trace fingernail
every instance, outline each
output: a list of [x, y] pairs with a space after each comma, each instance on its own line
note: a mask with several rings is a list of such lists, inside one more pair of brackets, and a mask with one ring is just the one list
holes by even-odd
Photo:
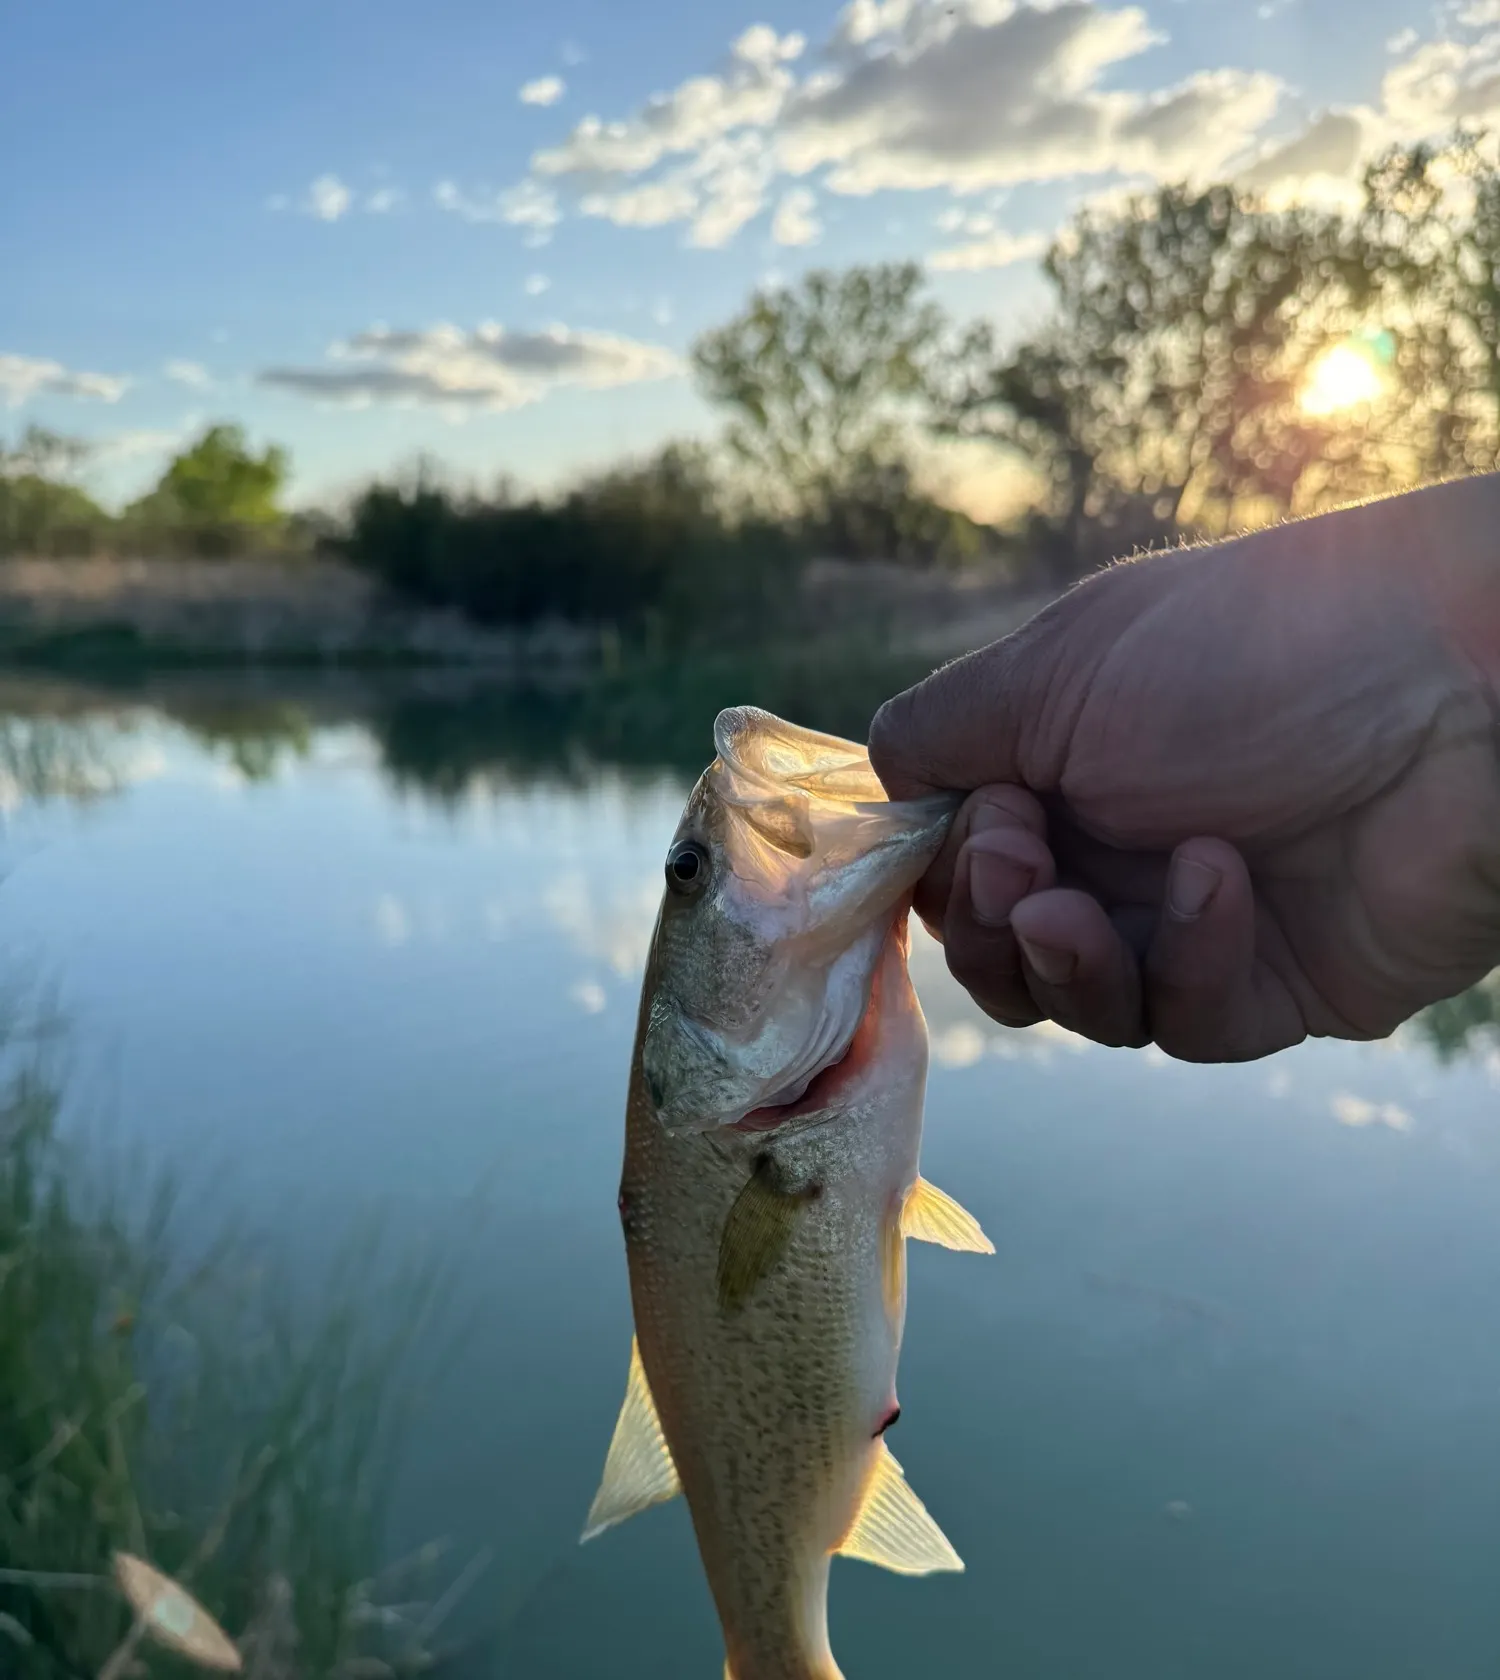
[[1168, 885], [1168, 909], [1174, 918], [1181, 921], [1196, 920], [1211, 903], [1222, 881], [1220, 872], [1207, 865], [1188, 858], [1179, 857], [1172, 863]]
[[972, 846], [967, 849], [970, 905], [976, 920], [985, 926], [1002, 927], [1008, 925], [1011, 913], [1017, 903], [1032, 891], [1036, 873], [1031, 865], [1009, 855], [1003, 846], [992, 839], [984, 847]]
[[1064, 949], [1031, 942], [1018, 935], [1017, 939], [1025, 958], [1038, 977], [1046, 984], [1056, 986], [1064, 985], [1071, 980], [1076, 967], [1076, 955]]

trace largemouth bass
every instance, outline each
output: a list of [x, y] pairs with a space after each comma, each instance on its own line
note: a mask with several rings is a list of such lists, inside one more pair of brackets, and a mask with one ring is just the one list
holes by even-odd
[[666, 859], [666, 886], [645, 976], [627, 1102], [625, 1159], [619, 1197], [636, 1331], [624, 1401], [583, 1539], [682, 1491], [725, 1637], [729, 1680], [841, 1680], [826, 1629], [830, 1558], [839, 1553], [912, 1575], [963, 1568], [958, 1556], [907, 1483], [885, 1439], [900, 1413], [895, 1382], [906, 1307], [905, 1240], [911, 1236], [984, 1253], [994, 1250], [972, 1217], [918, 1176], [928, 1039], [908, 973], [906, 925], [911, 889], [942, 844], [954, 801], [888, 802], [862, 748], [741, 707], [715, 722], [716, 757], [691, 794]]

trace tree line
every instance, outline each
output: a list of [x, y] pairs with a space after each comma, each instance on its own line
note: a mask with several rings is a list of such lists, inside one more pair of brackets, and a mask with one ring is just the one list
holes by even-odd
[[[774, 598], [809, 555], [888, 560], [915, 566], [987, 566], [1027, 583], [1060, 583], [1138, 547], [1211, 536], [1494, 465], [1500, 450], [1500, 166], [1490, 137], [1461, 133], [1442, 144], [1396, 147], [1369, 167], [1353, 205], [1277, 207], [1236, 186], [1170, 187], [1078, 213], [1054, 240], [1043, 264], [1052, 307], [1037, 330], [1009, 338], [990, 323], [958, 324], [930, 297], [917, 264], [811, 272], [794, 286], [759, 289], [738, 317], [697, 340], [690, 359], [701, 391], [726, 417], [713, 445], [674, 444], [653, 459], [597, 476], [554, 498], [460, 494], [427, 473], [367, 487], [344, 519], [291, 524], [280, 511], [287, 461], [274, 448], [255, 455], [235, 427], [216, 426], [173, 461], [154, 490], [111, 522], [75, 483], [78, 461], [66, 441], [34, 433], [0, 460], [0, 553], [114, 545], [203, 554], [321, 539], [403, 594], [505, 624], [559, 615], [645, 633], [676, 629]], [[1032, 509], [1014, 528], [996, 531], [947, 504], [922, 475], [923, 449], [954, 438], [987, 442], [998, 472], [1021, 472], [1037, 487]]]

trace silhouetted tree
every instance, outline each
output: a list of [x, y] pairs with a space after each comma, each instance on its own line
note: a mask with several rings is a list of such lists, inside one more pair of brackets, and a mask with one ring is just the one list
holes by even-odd
[[[1462, 135], [1445, 146], [1396, 148], [1370, 167], [1355, 209], [1271, 208], [1254, 195], [1223, 184], [1198, 191], [1171, 186], [1117, 208], [1085, 210], [1054, 243], [1044, 265], [1055, 294], [1054, 315], [1040, 333], [1004, 351], [985, 327], [969, 335], [951, 393], [947, 421], [959, 433], [990, 436], [1035, 463], [1050, 488], [1050, 514], [1063, 566], [1105, 558], [1144, 540], [1197, 531], [1216, 533], [1494, 465], [1500, 372], [1500, 183], [1489, 144]], [[1318, 362], [1338, 345], [1378, 369], [1379, 396], [1322, 413], [1307, 397]]]
[[884, 480], [887, 493], [911, 500], [910, 473], [901, 474], [913, 436], [929, 419], [931, 382], [950, 325], [943, 310], [920, 295], [925, 280], [919, 265], [906, 264], [811, 272], [795, 286], [758, 290], [740, 316], [697, 340], [691, 356], [704, 395], [731, 413], [725, 439], [764, 505], [817, 529], [836, 524], [838, 503], [851, 496], [868, 501], [870, 491]]

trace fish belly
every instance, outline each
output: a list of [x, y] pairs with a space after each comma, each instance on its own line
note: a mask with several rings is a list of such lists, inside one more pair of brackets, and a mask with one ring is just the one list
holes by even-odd
[[830, 1560], [854, 1522], [876, 1461], [880, 1432], [894, 1407], [904, 1293], [893, 1302], [883, 1261], [891, 1209], [915, 1172], [915, 1149], [867, 1137], [855, 1153], [823, 1140], [783, 1166], [817, 1186], [780, 1259], [740, 1306], [725, 1308], [715, 1287], [718, 1247], [730, 1210], [750, 1175], [746, 1159], [702, 1137], [669, 1139], [655, 1126], [638, 1133], [626, 1158], [627, 1239], [636, 1327], [641, 1357], [692, 1516], [699, 1548], [721, 1622], [733, 1680], [838, 1680], [827, 1634], [826, 1599]]

